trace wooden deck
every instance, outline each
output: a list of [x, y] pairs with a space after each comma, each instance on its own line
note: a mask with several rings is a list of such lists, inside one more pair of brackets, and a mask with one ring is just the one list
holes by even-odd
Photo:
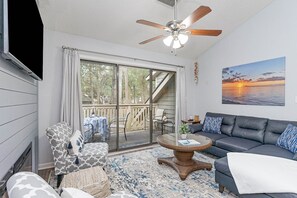
[[[126, 132], [127, 140], [125, 140], [125, 137], [123, 132], [119, 132], [119, 150], [146, 145], [150, 144], [150, 134], [149, 130], [139, 130], [137, 131], [130, 131]], [[110, 135], [110, 139], [105, 142], [107, 142], [109, 146], [109, 150], [112, 151], [116, 150], [116, 135], [114, 131], [111, 131]], [[157, 136], [161, 135], [162, 131], [160, 130], [154, 130], [153, 133], [153, 143], [156, 143], [156, 140]], [[100, 142], [101, 138], [99, 134], [95, 134], [94, 138], [93, 139], [94, 142]], [[163, 130], [163, 134], [166, 134], [172, 132], [172, 130], [167, 130], [166, 128]]]

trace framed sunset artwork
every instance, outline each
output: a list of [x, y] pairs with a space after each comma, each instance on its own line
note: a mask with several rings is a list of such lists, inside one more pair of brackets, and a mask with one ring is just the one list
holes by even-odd
[[285, 106], [285, 57], [278, 58], [262, 61], [246, 64], [231, 67], [223, 68], [222, 73], [222, 103], [225, 104], [255, 105], [278, 106]]

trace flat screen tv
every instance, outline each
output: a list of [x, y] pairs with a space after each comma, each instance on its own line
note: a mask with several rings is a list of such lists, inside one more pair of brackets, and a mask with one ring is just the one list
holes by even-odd
[[1, 32], [1, 40], [0, 38], [2, 56], [6, 59], [10, 61], [15, 65], [26, 72], [32, 77], [37, 80], [42, 80], [43, 76], [43, 25], [41, 17], [35, 0], [0, 0], [1, 2]]

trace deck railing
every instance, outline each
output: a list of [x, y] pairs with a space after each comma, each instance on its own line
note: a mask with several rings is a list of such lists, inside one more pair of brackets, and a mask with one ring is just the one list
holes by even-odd
[[[124, 118], [127, 113], [130, 112], [130, 114], [127, 121], [127, 130], [133, 131], [135, 130], [146, 129], [148, 128], [149, 118], [149, 105], [147, 104], [122, 104], [120, 105], [119, 106], [119, 116], [120, 118]], [[84, 104], [82, 105], [84, 118], [89, 117], [94, 113], [95, 115], [108, 118], [107, 119], [109, 124], [116, 119], [117, 112], [116, 105], [112, 104], [100, 104], [96, 105], [88, 104]], [[154, 114], [155, 110], [156, 104], [152, 104], [152, 111]]]

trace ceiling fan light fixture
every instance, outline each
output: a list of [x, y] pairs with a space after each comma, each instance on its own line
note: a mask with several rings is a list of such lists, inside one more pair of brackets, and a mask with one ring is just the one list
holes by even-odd
[[173, 44], [173, 46], [171, 46], [175, 49], [177, 49], [183, 46], [181, 44], [179, 40], [179, 39], [174, 39]]
[[191, 25], [212, 11], [208, 6], [201, 6], [197, 8], [194, 12], [183, 20], [177, 20], [177, 7], [176, 0], [159, 0], [162, 1], [175, 1], [174, 12], [174, 19], [168, 22], [165, 26], [160, 24], [145, 20], [141, 19], [136, 21], [136, 22], [144, 25], [151, 26], [156, 28], [161, 29], [166, 32], [166, 35], [161, 35], [151, 38], [139, 43], [140, 44], [145, 44], [154, 41], [158, 39], [163, 38], [163, 43], [167, 46], [171, 48], [177, 49], [183, 47], [187, 43], [189, 35], [206, 36], [217, 36], [221, 34], [222, 30], [197, 29], [188, 29]]
[[163, 38], [163, 42], [166, 46], [170, 47], [172, 43], [173, 39], [173, 37], [174, 36], [171, 35], [167, 36], [164, 40]]
[[181, 34], [181, 32], [178, 36], [178, 40], [180, 41], [181, 45], [184, 45], [188, 40], [188, 35], [184, 34]]

